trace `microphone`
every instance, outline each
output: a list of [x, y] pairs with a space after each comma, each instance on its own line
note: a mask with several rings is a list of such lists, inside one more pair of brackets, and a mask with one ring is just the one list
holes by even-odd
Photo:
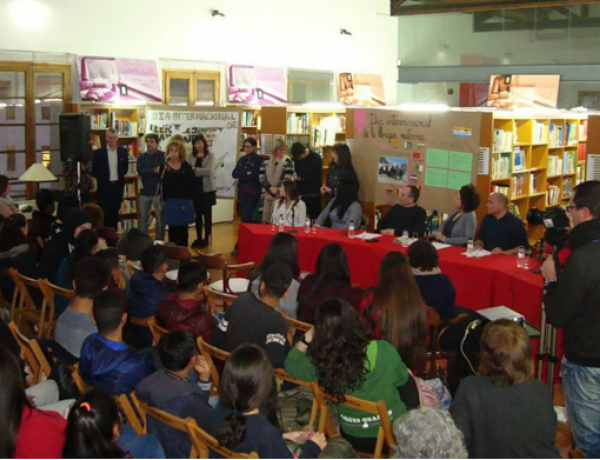
[[295, 207], [298, 202], [299, 201], [295, 201], [291, 209], [292, 213], [292, 228], [287, 232], [290, 233], [298, 233], [296, 229], [295, 231]]

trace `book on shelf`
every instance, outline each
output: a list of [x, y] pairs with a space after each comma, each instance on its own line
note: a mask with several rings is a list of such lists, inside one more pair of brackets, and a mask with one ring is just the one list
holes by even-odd
[[98, 114], [91, 114], [91, 117], [92, 129], [107, 129], [108, 125], [108, 113], [100, 113]]
[[513, 169], [515, 172], [520, 170], [525, 169], [526, 165], [524, 152], [522, 151], [520, 147], [515, 147], [513, 151], [514, 165]]
[[520, 217], [520, 211], [518, 206], [514, 203], [509, 203], [509, 208], [510, 210], [515, 216]]
[[585, 162], [587, 158], [587, 144], [585, 143], [579, 143], [577, 149], [578, 147], [578, 162]]
[[511, 156], [509, 152], [504, 152], [506, 153], [495, 154], [492, 160], [492, 180], [497, 179], [502, 179], [510, 177], [511, 173], [510, 166], [511, 168]]
[[512, 196], [515, 197], [519, 197], [523, 195], [524, 195], [524, 193], [525, 175], [518, 175], [513, 177], [512, 182]]
[[327, 117], [321, 118], [319, 124], [313, 127], [313, 145], [317, 147], [324, 146], [333, 146], [336, 142], [336, 134], [345, 131], [346, 121], [346, 116], [331, 116]]
[[259, 116], [258, 112], [254, 111], [244, 111], [241, 118], [242, 122], [242, 127], [257, 126], [259, 125]]
[[530, 173], [529, 176], [529, 194], [533, 194], [538, 193], [537, 184], [537, 175], [534, 173]]
[[492, 187], [492, 193], [499, 193], [509, 196], [509, 186], [499, 185], [495, 185], [493, 186]]
[[137, 212], [137, 200], [133, 199], [124, 199], [121, 204], [120, 214], [124, 214], [135, 213]]
[[113, 123], [113, 128], [117, 130], [120, 136], [138, 136], [138, 123], [133, 121], [125, 120], [115, 120]]
[[577, 162], [577, 151], [565, 151], [563, 157], [563, 174], [572, 174], [576, 172]]
[[495, 129], [494, 131], [493, 148], [493, 152], [509, 152], [512, 150], [513, 138], [513, 132], [503, 130], [499, 129]]
[[550, 147], [559, 147], [564, 145], [563, 132], [563, 127], [559, 126], [552, 122], [551, 122], [549, 126], [548, 137], [548, 143]]
[[287, 120], [287, 132], [291, 134], [298, 133], [306, 133], [310, 131], [310, 123], [309, 114], [305, 113], [289, 113]]
[[133, 176], [137, 175], [137, 165], [135, 161], [129, 161], [128, 168], [126, 175], [127, 176]]
[[123, 233], [128, 230], [132, 228], [137, 227], [137, 219], [124, 219], [126, 220], [122, 220], [117, 223], [117, 232], [119, 233]]
[[563, 166], [563, 159], [562, 159], [555, 155], [548, 155], [548, 161], [547, 172], [548, 176], [556, 176], [562, 174]]
[[578, 165], [576, 171], [577, 177], [576, 175], [577, 180], [577, 184], [579, 184], [585, 181], [585, 176], [586, 178], [585, 171], [585, 166], [583, 165]]
[[547, 188], [546, 196], [547, 206], [551, 206], [558, 205], [560, 201], [560, 186], [548, 185]]
[[95, 150], [96, 150], [102, 147], [102, 145], [101, 136], [97, 134], [92, 134], [92, 149]]
[[135, 183], [130, 181], [125, 183], [124, 192], [124, 197], [131, 197], [136, 196], [136, 190]]
[[565, 198], [569, 198], [572, 196], [573, 190], [573, 183], [571, 178], [565, 178], [563, 182], [563, 197]]
[[580, 120], [578, 136], [579, 141], [586, 140], [587, 140], [588, 122], [588, 120]]
[[566, 145], [573, 145], [577, 143], [577, 136], [579, 129], [579, 123], [577, 122], [567, 122], [566, 127]]
[[541, 122], [534, 120], [533, 125], [533, 144], [540, 144], [547, 143], [548, 137], [548, 129], [545, 122]]

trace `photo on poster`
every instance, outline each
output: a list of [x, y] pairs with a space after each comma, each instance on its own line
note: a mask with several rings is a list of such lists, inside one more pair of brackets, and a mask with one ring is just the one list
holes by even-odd
[[392, 157], [380, 157], [378, 164], [378, 183], [386, 183], [400, 185], [407, 185], [408, 160], [404, 158]]

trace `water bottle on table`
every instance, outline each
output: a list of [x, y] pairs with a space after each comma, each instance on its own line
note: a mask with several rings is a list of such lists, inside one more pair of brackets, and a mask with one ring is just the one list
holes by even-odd
[[528, 267], [528, 260], [527, 260], [525, 247], [521, 246], [518, 248], [517, 263], [517, 268], [522, 268], [527, 269]]
[[278, 224], [279, 228], [279, 232], [284, 232], [285, 228], [284, 227], [284, 219], [282, 215], [281, 217], [280, 215]]
[[310, 218], [307, 217], [305, 221], [305, 233], [311, 233], [311, 223]]
[[348, 237], [351, 239], [353, 239], [355, 235], [355, 230], [354, 221], [352, 220], [349, 225], [348, 230]]
[[471, 258], [474, 257], [474, 243], [473, 239], [468, 239], [467, 244], [467, 249], [466, 254], [467, 258]]
[[403, 231], [401, 239], [401, 243], [402, 247], [408, 247], [409, 239], [409, 234], [407, 230]]

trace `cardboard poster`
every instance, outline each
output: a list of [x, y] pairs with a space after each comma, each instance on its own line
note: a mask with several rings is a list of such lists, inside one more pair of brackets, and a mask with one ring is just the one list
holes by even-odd
[[263, 67], [243, 65], [230, 65], [227, 72], [228, 86], [228, 102], [246, 104], [275, 105], [287, 103], [287, 81], [285, 69], [276, 67]]
[[342, 72], [337, 75], [338, 89], [338, 93], [340, 102], [346, 105], [369, 107], [386, 106], [382, 76], [377, 74], [369, 74]]
[[506, 75], [491, 75], [490, 78], [487, 100], [487, 107], [495, 107], [508, 109], [517, 107], [540, 108], [555, 108], [557, 105], [560, 75]]

